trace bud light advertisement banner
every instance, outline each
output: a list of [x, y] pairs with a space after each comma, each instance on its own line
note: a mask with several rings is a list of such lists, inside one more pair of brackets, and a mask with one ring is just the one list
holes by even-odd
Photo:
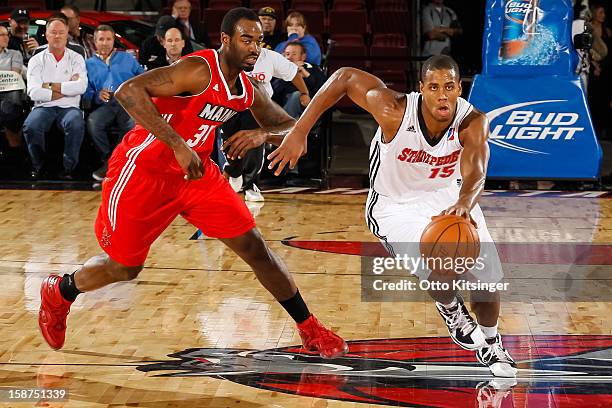
[[483, 47], [483, 74], [475, 76], [468, 100], [486, 114], [490, 124], [489, 144], [491, 152], [487, 175], [492, 178], [561, 179], [598, 179], [602, 153], [594, 132], [583, 88], [574, 72], [575, 52], [571, 41], [572, 7], [570, 0], [489, 0]]
[[573, 48], [571, 38], [571, 23], [573, 19], [572, 0], [489, 0], [485, 24], [483, 59], [483, 74], [528, 75], [544, 74], [563, 75], [573, 75]]
[[490, 148], [490, 160], [487, 174], [491, 177], [514, 178], [557, 179], [593, 179], [598, 177], [601, 158], [601, 152], [594, 134], [585, 98], [578, 79], [571, 81], [564, 77], [533, 77], [521, 79], [519, 83], [515, 78], [494, 78], [483, 76], [476, 76], [469, 101], [486, 114], [490, 124], [489, 144]]

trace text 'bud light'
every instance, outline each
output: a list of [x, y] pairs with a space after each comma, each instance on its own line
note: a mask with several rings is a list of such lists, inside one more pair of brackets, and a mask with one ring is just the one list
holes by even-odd
[[507, 0], [505, 5], [502, 38], [502, 42], [499, 56], [503, 59], [509, 59], [518, 57], [532, 40], [536, 33], [537, 23], [537, 13], [539, 0]]

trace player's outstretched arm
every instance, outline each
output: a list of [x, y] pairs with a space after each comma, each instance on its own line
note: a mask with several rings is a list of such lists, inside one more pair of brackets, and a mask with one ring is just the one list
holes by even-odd
[[298, 159], [306, 152], [306, 138], [311, 129], [322, 114], [346, 95], [354, 102], [372, 115], [381, 127], [386, 141], [390, 140], [396, 133], [401, 123], [405, 106], [405, 95], [387, 88], [385, 84], [378, 78], [366, 72], [353, 68], [344, 67], [335, 72], [318, 91], [292, 130], [282, 142], [280, 147], [268, 156], [271, 161], [269, 168], [271, 169], [278, 165], [274, 175], [279, 175], [287, 164], [293, 169]]
[[202, 169], [201, 162], [196, 153], [191, 150], [181, 136], [163, 119], [151, 98], [154, 97], [175, 96], [183, 93], [198, 94], [208, 86], [210, 79], [210, 70], [203, 58], [191, 57], [182, 60], [170, 66], [152, 70], [135, 77], [125, 82], [117, 91], [115, 95], [118, 101], [133, 118], [156, 137], [170, 147], [175, 153], [177, 160], [189, 178], [193, 180], [202, 176]]
[[453, 213], [467, 218], [471, 210], [477, 203], [484, 189], [487, 168], [489, 157], [489, 147], [487, 141], [489, 133], [489, 124], [485, 115], [481, 112], [474, 110], [464, 122], [464, 126], [459, 130], [460, 141], [464, 147], [460, 160], [460, 167], [462, 179], [462, 184], [457, 203], [444, 212], [449, 214]]
[[257, 129], [239, 131], [226, 140], [222, 147], [222, 149], [230, 159], [243, 158], [247, 151], [256, 147], [260, 146], [264, 143], [270, 143], [278, 146], [290, 130], [295, 124], [295, 120], [290, 116], [277, 104], [273, 102], [261, 84], [256, 81], [252, 81], [255, 88], [254, 102], [250, 109], [251, 112], [261, 128]]

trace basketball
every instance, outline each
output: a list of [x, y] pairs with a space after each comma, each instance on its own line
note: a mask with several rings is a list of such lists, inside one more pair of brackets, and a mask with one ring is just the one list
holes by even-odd
[[[421, 236], [420, 243], [420, 250], [423, 257], [427, 260], [444, 260], [451, 259], [455, 260], [460, 258], [476, 260], [480, 252], [480, 243], [478, 234], [476, 229], [470, 221], [463, 217], [451, 214], [435, 217], [433, 221], [426, 226]], [[456, 271], [459, 274], [464, 272]]]

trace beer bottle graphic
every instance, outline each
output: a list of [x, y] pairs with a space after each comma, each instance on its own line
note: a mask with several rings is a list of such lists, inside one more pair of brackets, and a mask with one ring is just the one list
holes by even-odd
[[500, 57], [503, 59], [512, 59], [520, 56], [525, 49], [533, 39], [534, 35], [537, 34], [538, 12], [539, 0], [506, 0], [504, 10], [504, 16], [502, 36], [502, 42], [500, 50]]

